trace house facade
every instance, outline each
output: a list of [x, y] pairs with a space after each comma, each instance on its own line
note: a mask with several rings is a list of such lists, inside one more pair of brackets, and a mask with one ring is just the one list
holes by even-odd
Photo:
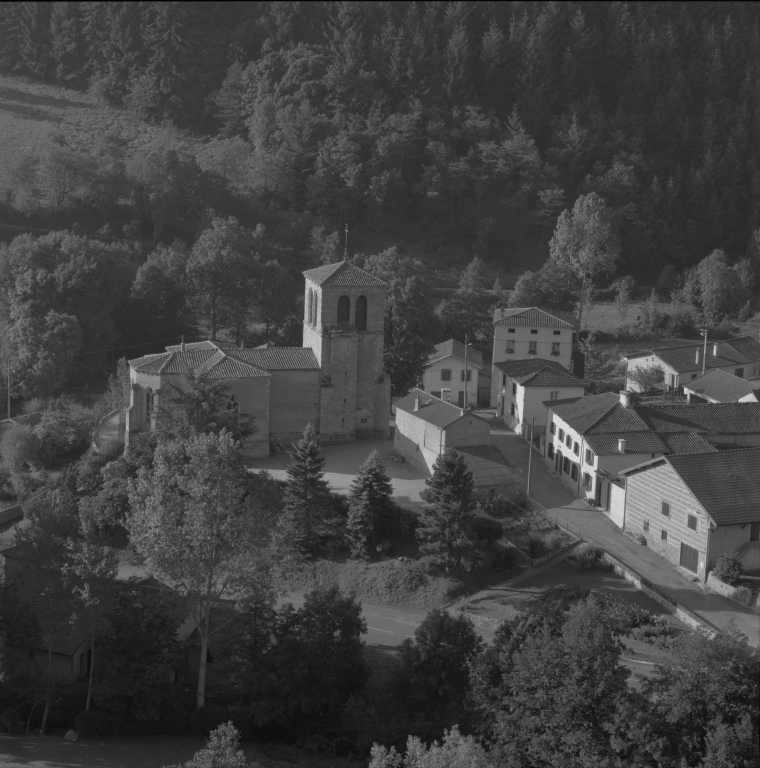
[[450, 339], [436, 345], [435, 352], [431, 355], [423, 377], [422, 388], [433, 396], [463, 408], [470, 405], [477, 406], [478, 401], [479, 376], [483, 366], [483, 358], [481, 353], [470, 346], [466, 347], [461, 341]]
[[555, 361], [570, 371], [572, 357], [575, 323], [575, 314], [554, 310], [545, 310], [535, 307], [498, 309], [494, 313], [494, 333], [492, 363], [492, 381], [490, 407], [496, 407], [499, 393], [499, 377], [495, 367], [498, 363], [510, 360], [525, 360], [535, 358]]
[[132, 433], [155, 430], [162, 394], [170, 383], [181, 388], [189, 372], [226, 383], [231, 397], [227, 407], [255, 417], [256, 433], [245, 442], [244, 451], [252, 457], [268, 456], [272, 445], [291, 443], [299, 438], [306, 424], [313, 423], [325, 444], [387, 437], [390, 402], [390, 379], [383, 371], [385, 282], [344, 261], [304, 272], [306, 279], [302, 347], [241, 349], [230, 343], [210, 341], [166, 347], [166, 352], [130, 360], [130, 395], [125, 417], [125, 442]]
[[563, 399], [584, 397], [585, 391], [583, 381], [571, 373], [558, 362], [536, 359], [503, 361], [494, 365], [494, 375], [499, 377], [497, 390], [496, 413], [507, 425], [523, 437], [527, 437], [532, 424], [543, 434], [547, 421], [547, 408], [543, 402]]
[[665, 456], [622, 471], [626, 484], [624, 528], [644, 536], [649, 547], [671, 562], [695, 574], [704, 582], [722, 553], [737, 552], [745, 570], [760, 569], [760, 448], [754, 447], [701, 454]]
[[626, 389], [635, 392], [640, 391], [640, 386], [630, 377], [637, 368], [653, 366], [661, 367], [665, 375], [662, 387], [668, 391], [678, 391], [702, 375], [703, 363], [706, 371], [716, 369], [726, 372], [743, 379], [756, 379], [760, 374], [760, 343], [752, 337], [745, 336], [727, 340], [708, 343], [706, 356], [703, 342], [695, 342], [690, 344], [658, 348], [625, 357], [626, 365]]
[[719, 403], [756, 402], [760, 401], [760, 380], [747, 380], [726, 372], [720, 369], [714, 369], [698, 377], [683, 385], [683, 391], [688, 403]]

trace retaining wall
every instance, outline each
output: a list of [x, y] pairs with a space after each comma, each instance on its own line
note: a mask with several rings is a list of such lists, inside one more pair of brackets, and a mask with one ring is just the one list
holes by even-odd
[[748, 600], [745, 600], [741, 592], [735, 587], [722, 581], [711, 572], [708, 576], [706, 583], [710, 589], [746, 607], [750, 607], [756, 610], [758, 609], [758, 604], [752, 605], [752, 593], [747, 589], [746, 594], [748, 594]]

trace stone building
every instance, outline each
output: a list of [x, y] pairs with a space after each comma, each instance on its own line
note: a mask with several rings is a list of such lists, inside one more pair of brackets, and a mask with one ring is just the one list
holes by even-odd
[[224, 380], [230, 392], [229, 408], [255, 417], [256, 433], [246, 441], [245, 452], [254, 458], [268, 455], [273, 444], [288, 444], [298, 439], [307, 423], [314, 423], [324, 444], [388, 437], [391, 382], [383, 367], [386, 283], [364, 271], [344, 261], [306, 271], [302, 347], [245, 349], [228, 342], [208, 341], [166, 347], [166, 351], [130, 361], [130, 401], [126, 411], [125, 442], [131, 433], [155, 430], [162, 388], [171, 383], [181, 387], [188, 373], [194, 372], [212, 380]]

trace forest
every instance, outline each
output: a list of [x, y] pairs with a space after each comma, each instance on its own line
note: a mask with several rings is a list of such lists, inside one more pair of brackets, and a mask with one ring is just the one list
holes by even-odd
[[[102, 254], [115, 293], [100, 293], [116, 316], [107, 323], [80, 320], [81, 353], [126, 346], [153, 352], [159, 339], [213, 335], [212, 320], [199, 316], [197, 296], [161, 305], [161, 288], [175, 289], [183, 257], [217, 221], [233, 217], [247, 232], [258, 262], [281, 272], [277, 343], [296, 343], [300, 270], [347, 255], [360, 259], [394, 246], [412, 260], [423, 283], [449, 283], [475, 256], [484, 263], [488, 290], [498, 276], [493, 302], [526, 269], [538, 270], [549, 254], [549, 242], [559, 216], [584, 196], [597, 195], [605, 205], [620, 248], [614, 274], [653, 284], [666, 267], [672, 279], [719, 249], [726, 267], [760, 255], [755, 232], [760, 224], [760, 71], [757, 5], [752, 3], [296, 2], [259, 3], [161, 2], [10, 2], [0, 5], [0, 68], [31, 78], [80, 90], [105, 108], [121, 110], [138, 126], [155, 126], [153, 143], [136, 152], [124, 132], [100, 132], [83, 148], [61, 132], [17, 157], [1, 210], [3, 221], [65, 235], [48, 235]], [[269, 337], [270, 323], [253, 290], [247, 316], [222, 325], [238, 341], [248, 332], [259, 342]], [[16, 259], [2, 251], [3, 325], [7, 328], [15, 311], [8, 294], [20, 291]], [[39, 315], [35, 336], [62, 334], [57, 321]], [[9, 250], [29, 249], [40, 238], [30, 235]], [[135, 301], [152, 315], [136, 321]], [[439, 333], [456, 331], [444, 316]], [[75, 290], [62, 304], [79, 303]], [[52, 304], [47, 311], [73, 314]], [[282, 333], [289, 315], [297, 319]]]

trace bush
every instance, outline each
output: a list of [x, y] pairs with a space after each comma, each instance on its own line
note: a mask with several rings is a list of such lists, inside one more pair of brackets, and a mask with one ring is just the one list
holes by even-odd
[[49, 466], [59, 457], [67, 454], [74, 450], [86, 447], [89, 443], [91, 433], [97, 421], [97, 414], [95, 409], [60, 401], [55, 403], [52, 409], [44, 413], [40, 421], [33, 430], [39, 441], [39, 450], [38, 459], [42, 466]]
[[739, 586], [735, 588], [732, 598], [744, 605], [749, 606], [752, 599], [752, 591], [747, 587], [743, 586]]
[[473, 530], [478, 540], [482, 542], [490, 543], [498, 540], [502, 537], [503, 533], [502, 525], [496, 519], [482, 515], [474, 515], [472, 521]]
[[106, 737], [114, 735], [114, 725], [111, 717], [105, 713], [93, 710], [82, 710], [75, 716], [75, 729], [80, 737], [85, 738]]
[[630, 529], [624, 529], [624, 534], [631, 538], [639, 544], [643, 546], [647, 546], [647, 541], [645, 536], [644, 536], [643, 532], [635, 532]]
[[195, 710], [189, 717], [189, 731], [194, 735], [207, 738], [210, 732], [227, 722], [232, 722], [243, 739], [253, 732], [255, 725], [253, 714], [249, 708], [243, 707], [224, 707], [212, 705], [208, 705]]
[[546, 541], [542, 534], [531, 530], [526, 537], [526, 546], [527, 554], [532, 558], [538, 558], [545, 554], [547, 550]]
[[719, 557], [713, 572], [715, 576], [725, 583], [731, 585], [735, 584], [739, 579], [741, 575], [741, 565], [735, 553], [724, 553]]
[[517, 559], [517, 552], [512, 548], [500, 550], [492, 555], [490, 563], [492, 570], [498, 573], [504, 573], [512, 570], [515, 568]]
[[552, 551], [558, 550], [565, 546], [568, 542], [564, 534], [558, 530], [554, 530], [545, 535], [545, 543], [547, 550]]
[[12, 473], [19, 473], [27, 466], [36, 468], [39, 460], [40, 446], [40, 441], [29, 426], [14, 423], [10, 428], [3, 430], [0, 440], [0, 459], [6, 470]]
[[604, 567], [603, 557], [604, 552], [600, 547], [587, 543], [583, 543], [576, 548], [574, 552], [568, 559], [574, 567], [581, 571], [590, 570], [596, 568]]

